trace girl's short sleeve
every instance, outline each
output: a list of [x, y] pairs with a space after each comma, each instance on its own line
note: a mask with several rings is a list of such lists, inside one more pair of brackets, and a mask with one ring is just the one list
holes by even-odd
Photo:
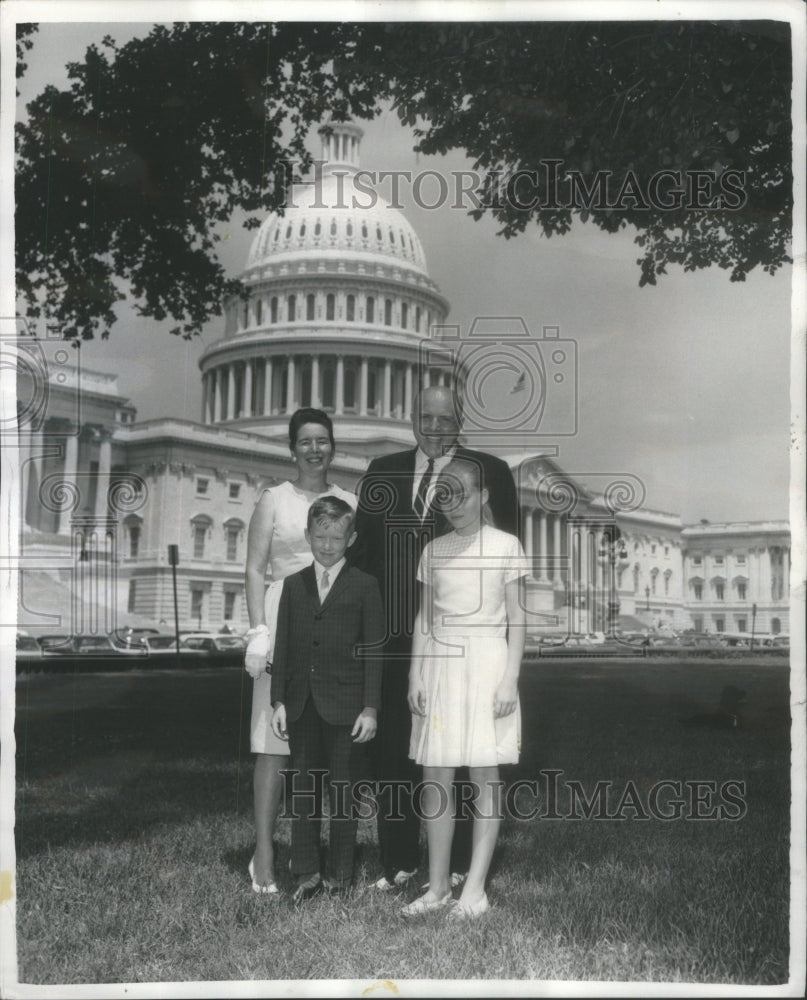
[[524, 551], [517, 537], [513, 535], [508, 535], [504, 561], [503, 560], [504, 580], [505, 583], [509, 583], [522, 577], [528, 575], [528, 570]]

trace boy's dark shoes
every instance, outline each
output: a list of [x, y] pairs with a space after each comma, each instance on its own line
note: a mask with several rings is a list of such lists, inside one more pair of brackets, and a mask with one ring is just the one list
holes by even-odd
[[351, 889], [351, 885], [350, 881], [342, 882], [335, 880], [325, 879], [322, 884], [329, 897], [334, 897], [343, 898], [347, 896]]
[[292, 900], [295, 904], [307, 901], [322, 891], [325, 887], [320, 877], [319, 872], [299, 882], [292, 896]]

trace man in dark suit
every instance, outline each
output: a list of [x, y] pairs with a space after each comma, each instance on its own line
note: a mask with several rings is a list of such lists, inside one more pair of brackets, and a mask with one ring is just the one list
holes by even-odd
[[[285, 578], [279, 607], [272, 672], [271, 695], [274, 710], [272, 726], [277, 736], [289, 739], [293, 794], [286, 802], [293, 812], [291, 866], [297, 881], [295, 902], [305, 898], [320, 887], [319, 828], [323, 771], [327, 771], [331, 788], [330, 851], [325, 886], [331, 890], [345, 889], [351, 883], [357, 825], [354, 790], [361, 768], [360, 746], [375, 737], [382, 671], [380, 656], [372, 652], [384, 636], [383, 608], [375, 579], [357, 568], [346, 565], [345, 552], [355, 538], [353, 509], [342, 499], [329, 496], [316, 500], [309, 509], [306, 537], [312, 549], [314, 564]], [[369, 655], [363, 655], [362, 646], [372, 647]]]
[[[374, 885], [383, 891], [405, 883], [416, 871], [419, 858], [419, 818], [415, 815], [408, 792], [420, 779], [420, 770], [409, 757], [411, 718], [407, 698], [413, 627], [418, 607], [419, 587], [416, 574], [421, 552], [429, 541], [450, 531], [448, 520], [433, 506], [433, 488], [441, 471], [453, 457], [462, 457], [479, 464], [495, 527], [513, 534], [519, 533], [517, 491], [508, 465], [497, 457], [458, 446], [457, 440], [462, 419], [451, 387], [425, 387], [414, 401], [412, 420], [417, 447], [372, 460], [361, 483], [357, 520], [358, 544], [356, 563], [377, 578], [384, 601], [387, 627], [383, 648], [384, 668], [378, 738], [374, 746], [378, 787], [378, 831], [383, 876]], [[452, 848], [451, 872], [461, 875], [467, 872], [470, 860], [471, 818], [457, 823]]]

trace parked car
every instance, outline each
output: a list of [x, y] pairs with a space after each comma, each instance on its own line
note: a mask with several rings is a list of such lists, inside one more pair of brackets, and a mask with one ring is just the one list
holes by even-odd
[[16, 669], [18, 673], [24, 670], [33, 670], [37, 671], [42, 669], [43, 651], [36, 638], [25, 633], [19, 633], [16, 637]]
[[37, 641], [44, 655], [69, 655], [75, 652], [74, 637], [63, 634], [48, 634], [37, 637]]
[[[149, 656], [159, 657], [176, 656], [177, 650], [176, 636], [172, 634], [156, 634], [143, 637], [143, 642]], [[179, 653], [182, 655], [188, 655], [192, 653], [193, 649], [186, 647], [180, 640]]]
[[73, 638], [74, 651], [77, 656], [110, 657], [144, 657], [146, 648], [140, 643], [135, 645], [117, 644], [109, 635], [80, 635]]
[[193, 634], [182, 637], [181, 646], [205, 660], [209, 661], [209, 665], [242, 665], [246, 641], [239, 636], [215, 634]]
[[239, 636], [211, 634], [190, 634], [181, 638], [181, 645], [189, 649], [211, 653], [220, 653], [236, 651], [241, 652], [245, 649], [246, 642]]

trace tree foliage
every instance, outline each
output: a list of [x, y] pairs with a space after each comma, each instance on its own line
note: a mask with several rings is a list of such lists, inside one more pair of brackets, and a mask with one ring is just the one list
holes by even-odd
[[[730, 270], [732, 280], [742, 280], [757, 265], [772, 273], [787, 259], [792, 204], [789, 28], [773, 22], [707, 22], [384, 24], [363, 30], [336, 65], [342, 89], [360, 80], [392, 99], [403, 122], [415, 127], [420, 152], [437, 154], [461, 147], [488, 178], [488, 202], [474, 214], [493, 213], [505, 237], [512, 237], [536, 221], [547, 236], [568, 232], [574, 216], [590, 219], [608, 233], [633, 225], [642, 249], [640, 284], [651, 283], [672, 263], [693, 271], [713, 264]], [[704, 190], [695, 208], [690, 190], [679, 208], [656, 208], [645, 187], [660, 170], [671, 171], [691, 187], [695, 172], [701, 172]], [[627, 192], [617, 208], [570, 206], [568, 178], [575, 171], [592, 185], [597, 172], [608, 172], [611, 195]], [[538, 203], [531, 211], [520, 207], [526, 199], [494, 199], [500, 176], [536, 171]], [[742, 173], [741, 196], [723, 197], [718, 184], [710, 185], [707, 171], [719, 177]], [[669, 178], [659, 188], [660, 200], [669, 205]], [[544, 164], [556, 160], [557, 185]]]
[[[198, 23], [156, 27], [146, 36], [118, 48], [110, 37], [69, 68], [69, 88], [47, 87], [28, 107], [28, 120], [17, 125], [16, 219], [18, 288], [31, 314], [48, 313], [67, 337], [105, 336], [115, 319], [115, 303], [126, 296], [143, 316], [177, 321], [172, 332], [190, 336], [219, 311], [222, 297], [239, 290], [216, 259], [217, 228], [238, 208], [261, 214], [281, 207], [289, 162], [310, 166], [304, 136], [325, 118], [369, 118], [390, 101], [403, 123], [414, 127], [420, 152], [465, 151], [485, 179], [475, 217], [491, 212], [508, 238], [536, 223], [547, 236], [567, 233], [575, 217], [588, 218], [607, 232], [636, 227], [641, 283], [653, 283], [670, 263], [692, 270], [716, 264], [738, 281], [758, 265], [773, 274], [787, 259], [791, 207], [790, 45], [788, 29], [774, 22], [450, 23], [282, 23], [278, 24]], [[658, 172], [742, 171], [742, 205], [723, 198], [703, 207], [645, 207], [630, 193]], [[629, 193], [614, 206], [567, 201], [562, 195], [574, 171], [587, 181], [608, 170], [610, 190]], [[534, 205], [494, 196], [502, 178], [535, 170]], [[18, 59], [32, 42], [25, 31], [18, 33]], [[558, 160], [554, 187], [544, 165]]]

